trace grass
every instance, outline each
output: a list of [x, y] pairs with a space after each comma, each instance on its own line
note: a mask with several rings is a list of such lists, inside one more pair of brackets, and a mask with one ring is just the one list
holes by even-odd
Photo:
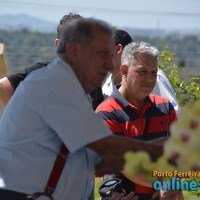
[[189, 199], [194, 200], [200, 200], [200, 197], [197, 197], [197, 195], [190, 194], [192, 193], [188, 191], [183, 191], [184, 199], [187, 200], [191, 200]]
[[[95, 178], [95, 200], [99, 200], [100, 198], [100, 194], [99, 196], [98, 189], [99, 188], [101, 181], [102, 183], [103, 178]], [[191, 200], [189, 199], [194, 200], [200, 200], [200, 197], [198, 197], [195, 195], [191, 194], [191, 192], [185, 191], [183, 191], [184, 199], [187, 200]]]
[[103, 180], [103, 178], [95, 178], [95, 200], [99, 200], [100, 198], [100, 196], [98, 192], [98, 187], [99, 189], [100, 184]]

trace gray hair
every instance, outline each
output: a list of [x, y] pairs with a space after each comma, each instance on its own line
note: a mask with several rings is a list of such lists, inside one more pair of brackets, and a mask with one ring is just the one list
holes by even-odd
[[128, 66], [128, 67], [132, 65], [134, 63], [136, 55], [139, 54], [146, 54], [151, 55], [155, 57], [158, 57], [159, 53], [158, 49], [152, 46], [147, 43], [143, 42], [133, 42], [125, 46], [125, 47], [122, 54], [121, 59], [121, 63]]
[[66, 52], [66, 44], [73, 41], [80, 43], [84, 41], [85, 41], [86, 38], [88, 43], [88, 40], [92, 40], [94, 35], [94, 30], [97, 30], [102, 31], [108, 34], [113, 36], [115, 32], [115, 31], [114, 27], [112, 27], [107, 23], [101, 20], [96, 19], [92, 18], [80, 18], [74, 20], [70, 23], [65, 26], [58, 44], [57, 52], [58, 54], [62, 54]]

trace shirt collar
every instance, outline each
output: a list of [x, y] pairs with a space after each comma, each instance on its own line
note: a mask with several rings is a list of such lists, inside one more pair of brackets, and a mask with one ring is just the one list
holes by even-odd
[[110, 97], [112, 97], [119, 103], [124, 107], [130, 106], [129, 105], [128, 101], [124, 98], [118, 90], [118, 89], [121, 85], [120, 83], [119, 85], [115, 85], [114, 88], [113, 92]]
[[[124, 107], [126, 107], [130, 105], [128, 101], [124, 98], [118, 90], [121, 86], [121, 84], [117, 84], [119, 85], [115, 85], [114, 88], [113, 92], [110, 97], [112, 97], [119, 103]], [[145, 100], [145, 103], [144, 108], [147, 104], [148, 107], [151, 103], [151, 100], [149, 96], [147, 96]]]

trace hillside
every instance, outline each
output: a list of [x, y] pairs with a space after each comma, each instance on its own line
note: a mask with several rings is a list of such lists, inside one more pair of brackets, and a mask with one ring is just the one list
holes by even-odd
[[53, 22], [47, 21], [46, 21], [33, 17], [24, 14], [20, 14], [18, 15], [0, 15], [0, 29], [9, 30], [16, 30], [25, 29], [34, 31], [47, 32], [51, 32], [55, 30], [56, 30], [57, 24]]
[[[10, 31], [6, 30], [0, 30], [0, 42], [5, 43], [11, 67], [13, 73], [23, 69], [28, 66], [35, 64], [36, 62], [49, 61], [53, 60], [56, 56], [56, 50], [54, 42], [57, 34], [53, 33], [33, 32], [26, 29], [21, 30]], [[172, 51], [176, 53], [176, 63], [185, 70], [186, 73], [193, 74], [200, 76], [200, 37], [196, 36], [165, 36], [161, 37], [157, 36], [138, 36], [133, 36], [134, 41], [143, 41], [147, 42], [156, 47], [162, 52], [164, 50], [163, 46], [170, 46]]]
[[38, 62], [46, 61], [49, 60], [53, 60], [56, 56], [56, 50], [54, 42], [56, 37], [56, 33], [49, 33], [33, 32], [26, 30], [28, 29], [24, 29], [22, 30], [10, 31], [4, 30], [0, 30], [0, 42], [5, 44], [6, 45], [6, 49], [9, 61], [10, 61], [11, 72], [16, 72], [34, 64]]

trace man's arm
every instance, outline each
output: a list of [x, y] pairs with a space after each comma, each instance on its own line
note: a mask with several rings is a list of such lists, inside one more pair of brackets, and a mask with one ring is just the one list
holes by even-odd
[[11, 84], [7, 77], [3, 77], [5, 78], [0, 79], [0, 98], [4, 105], [8, 105], [7, 104], [9, 100], [13, 94], [14, 93], [14, 89]]
[[154, 144], [150, 144], [143, 141], [135, 140], [131, 138], [121, 137], [112, 135], [98, 141], [92, 143], [86, 146], [87, 147], [91, 149], [97, 153], [102, 157], [102, 161], [96, 168], [96, 172], [97, 176], [100, 176], [111, 173], [117, 173], [123, 169], [124, 161], [124, 153], [129, 150], [134, 151], [145, 151], [149, 153], [151, 157], [152, 160], [155, 160], [163, 154], [163, 149], [162, 145]]

